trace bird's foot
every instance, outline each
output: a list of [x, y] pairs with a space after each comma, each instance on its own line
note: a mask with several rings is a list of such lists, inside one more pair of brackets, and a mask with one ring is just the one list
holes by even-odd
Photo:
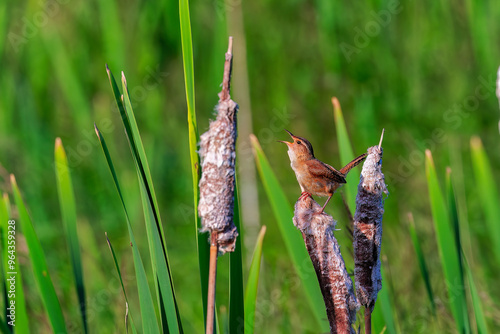
[[299, 198], [299, 200], [301, 200], [305, 198], [306, 197], [311, 197], [312, 199], [312, 195], [308, 192], [306, 192], [304, 191]]

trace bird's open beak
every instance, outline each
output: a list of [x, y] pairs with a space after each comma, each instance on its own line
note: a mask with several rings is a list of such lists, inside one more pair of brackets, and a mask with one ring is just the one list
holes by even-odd
[[[287, 144], [287, 146], [289, 146], [294, 143], [292, 142], [283, 141], [279, 140], [278, 142], [279, 142]], [[285, 130], [292, 138], [293, 140], [294, 136], [290, 131], [289, 131], [285, 129]]]
[[285, 141], [278, 140], [278, 142], [280, 142], [286, 144], [288, 146], [290, 146], [292, 143]]

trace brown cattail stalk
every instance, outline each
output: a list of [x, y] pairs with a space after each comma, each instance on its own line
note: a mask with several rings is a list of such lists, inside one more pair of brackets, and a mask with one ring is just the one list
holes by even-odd
[[369, 148], [367, 157], [362, 169], [356, 202], [356, 210], [354, 218], [354, 250], [356, 295], [361, 305], [365, 307], [365, 333], [371, 333], [371, 313], [374, 307], [378, 293], [382, 286], [380, 255], [382, 232], [382, 219], [384, 211], [384, 193], [388, 194], [384, 179], [384, 175], [381, 170], [382, 164], [382, 155], [381, 140], [380, 144]]
[[210, 250], [209, 271], [209, 275], [207, 305], [207, 315], [206, 330], [206, 334], [212, 334], [213, 332], [215, 311], [215, 297], [216, 281], [217, 265], [218, 245], [217, 241], [218, 237], [218, 231], [212, 231], [210, 236], [211, 238]]
[[344, 261], [341, 255], [339, 246], [333, 234], [336, 222], [331, 216], [321, 212], [321, 206], [308, 196], [299, 198], [295, 205], [295, 212], [293, 220], [294, 224], [302, 233], [305, 244], [313, 265], [319, 282], [325, 305], [331, 333], [356, 333], [352, 326], [356, 320], [356, 312], [359, 307], [358, 303], [354, 294], [353, 285], [346, 269]]
[[235, 172], [235, 149], [237, 133], [236, 122], [236, 117], [238, 106], [230, 97], [230, 86], [232, 59], [232, 38], [230, 36], [228, 50], [225, 56], [225, 63], [222, 90], [219, 94], [219, 102], [216, 108], [218, 114], [216, 120], [210, 123], [210, 129], [200, 137], [201, 141], [199, 154], [201, 159], [202, 175], [199, 185], [200, 189], [199, 214], [202, 220], [202, 227], [201, 232], [211, 232], [211, 244], [207, 312], [206, 333], [213, 333], [215, 297], [216, 267], [218, 253], [224, 254], [229, 251], [234, 251], [236, 240], [238, 233], [233, 221], [234, 207]]

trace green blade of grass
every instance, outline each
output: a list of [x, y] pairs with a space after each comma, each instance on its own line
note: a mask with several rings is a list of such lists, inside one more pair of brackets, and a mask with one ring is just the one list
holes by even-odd
[[444, 198], [439, 185], [431, 153], [428, 149], [426, 152], [426, 161], [425, 165], [431, 208], [439, 252], [443, 268], [447, 288], [449, 296], [449, 303], [457, 328], [460, 333], [469, 333], [470, 329], [466, 309], [466, 303], [463, 274], [461, 271], [460, 258], [456, 246], [456, 242], [450, 224], [450, 218]]
[[243, 239], [243, 232], [240, 221], [239, 199], [238, 192], [238, 188], [236, 185], [234, 196], [234, 222], [239, 234], [236, 239], [235, 250], [229, 254], [229, 268], [230, 272], [229, 281], [229, 288], [230, 292], [229, 297], [229, 318], [228, 316], [229, 325], [228, 323], [229, 333], [237, 333], [241, 325], [241, 322], [244, 318], [244, 299], [243, 292], [244, 294], [243, 281], [243, 260], [241, 240]]
[[178, 333], [182, 332], [182, 328], [180, 316], [178, 310], [168, 257], [167, 248], [156, 197], [147, 159], [141, 138], [132, 107], [125, 77], [122, 72], [123, 98], [125, 109], [131, 132], [127, 133], [137, 171], [141, 192], [141, 197], [144, 210], [145, 220], [148, 236], [148, 242], [153, 265], [153, 270], [156, 280], [156, 287], [160, 290], [159, 299], [159, 306], [162, 313], [162, 322], [164, 327], [164, 331], [167, 331], [166, 325], [170, 333]]
[[[190, 21], [189, 2], [188, 0], [179, 0], [179, 10], [181, 34], [181, 40], [183, 60], [183, 65], [185, 80], [185, 86], [188, 114], [189, 135], [191, 148], [193, 146], [191, 140], [197, 137], [197, 132], [195, 108], [195, 97], [194, 74], [191, 25]], [[198, 160], [198, 154], [195, 154], [195, 156], [191, 155], [192, 161]], [[196, 176], [197, 178], [195, 171], [193, 171], [193, 181]], [[193, 145], [196, 146], [196, 141]]]
[[[350, 162], [355, 157], [348, 134], [340, 104], [335, 96], [332, 100], [334, 115], [334, 119], [336, 128], [338, 145], [339, 145], [339, 152], [341, 165], [344, 166]], [[359, 180], [360, 172], [357, 170], [351, 170], [348, 174], [346, 178], [347, 183], [344, 186], [344, 190], [349, 208], [355, 208], [355, 195], [357, 192], [357, 188], [358, 184], [355, 180]]]
[[76, 208], [72, 183], [69, 171], [67, 157], [61, 139], [57, 138], [55, 144], [55, 164], [56, 180], [63, 223], [66, 231], [66, 237], [70, 253], [71, 262], [75, 283], [75, 287], [78, 298], [78, 304], [80, 309], [84, 331], [86, 333], [88, 332], [86, 310], [86, 306], [85, 289], [82, 270], [82, 265], [77, 228], [77, 221]]
[[153, 267], [153, 274], [157, 277], [156, 281], [157, 289], [161, 295], [161, 299], [159, 303], [160, 309], [163, 305], [163, 310], [166, 323], [163, 323], [164, 331], [168, 331], [170, 333], [180, 333], [180, 323], [178, 322], [177, 313], [178, 312], [175, 301], [174, 290], [172, 284], [168, 265], [165, 258], [159, 233], [155, 225], [155, 220], [152, 206], [147, 194], [146, 188], [139, 176], [141, 198], [144, 211], [145, 221]]
[[98, 9], [101, 26], [107, 27], [101, 31], [103, 42], [104, 53], [107, 61], [113, 64], [119, 68], [125, 68], [125, 57], [128, 53], [124, 52], [125, 45], [123, 36], [124, 34], [124, 30], [121, 24], [118, 9], [119, 5], [117, 1], [113, 0], [108, 1], [99, 1], [97, 5], [100, 7]]
[[15, 202], [18, 210], [20, 227], [25, 238], [29, 251], [29, 256], [32, 266], [34, 275], [45, 309], [47, 312], [52, 328], [55, 333], [67, 333], [65, 325], [64, 318], [59, 301], [56, 294], [47, 266], [44, 253], [33, 226], [31, 218], [26, 208], [19, 189], [16, 182], [14, 175], [10, 176]]
[[[0, 319], [0, 329], [2, 332], [3, 333], [11, 333], [10, 329], [7, 326], [6, 322], [1, 318]], [[28, 333], [30, 332], [25, 332]]]
[[[9, 294], [10, 284], [7, 280], [4, 280], [5, 286], [5, 303], [10, 305], [10, 300], [13, 300], [15, 304], [15, 329], [17, 333], [29, 333], [29, 325], [23, 286], [22, 283], [22, 274], [19, 265], [19, 261], [15, 260], [14, 266], [14, 270], [11, 269], [9, 263], [9, 246], [13, 246], [12, 241], [8, 239], [9, 231], [15, 231], [11, 225], [9, 225], [11, 215], [10, 210], [10, 201], [8, 195], [4, 192], [3, 198], [0, 204], [0, 224], [2, 231], [2, 243], [3, 265], [3, 272], [5, 276], [5, 279], [9, 278], [8, 272], [16, 272], [15, 289], [15, 295]], [[5, 317], [6, 321], [2, 326], [2, 330], [7, 330], [7, 326], [9, 321], [9, 317]], [[7, 304], [5, 308], [6, 314], [10, 313], [7, 309]], [[9, 326], [10, 330], [12, 330], [13, 326]]]
[[[115, 79], [107, 64], [106, 65], [106, 70], [110, 83], [115, 101], [123, 123], [125, 128], [125, 132], [127, 135], [127, 139], [130, 143], [131, 138], [128, 137], [128, 134], [132, 132], [128, 118], [126, 113], [124, 104], [122, 98], [122, 94], [121, 94]], [[132, 150], [135, 150], [136, 148], [130, 144]]]
[[489, 229], [489, 234], [492, 239], [492, 247], [497, 259], [498, 263], [500, 263], [500, 234], [498, 231], [498, 217], [500, 217], [500, 199], [489, 161], [481, 141], [479, 137], [473, 137], [471, 140], [471, 146], [472, 164], [477, 184], [478, 194], [482, 203], [486, 221], [487, 228]]
[[147, 159], [133, 111], [125, 77], [122, 72], [122, 79], [123, 95], [121, 95], [115, 80], [109, 68], [107, 68], [108, 75], [117, 105], [119, 109], [137, 172], [141, 191], [141, 195], [144, 211], [146, 227], [148, 235], [148, 242], [155, 281], [155, 288], [157, 293], [159, 308], [162, 318], [162, 324], [164, 331], [171, 330], [173, 333], [182, 332], [181, 320], [178, 311], [168, 258], [166, 243], [155, 193]]
[[[1, 284], [3, 299], [2, 307], [1, 309], [2, 315], [4, 315], [7, 321], [9, 312], [7, 309], [9, 306], [9, 299], [7, 289], [8, 291], [10, 283], [5, 279], [9, 277], [5, 274], [9, 271], [8, 268], [9, 255], [8, 252], [8, 235], [10, 215], [9, 210], [10, 206], [7, 206], [5, 201], [0, 202], [0, 229], [1, 241], [1, 259], [2, 263], [1, 268]], [[0, 324], [0, 327], [4, 333], [11, 333], [0, 316], [0, 320], [2, 320], [2, 324]], [[8, 200], [8, 195], [4, 193], [3, 198]]]
[[128, 307], [129, 303], [125, 288], [124, 286], [120, 268], [119, 267], [115, 252], [109, 239], [107, 233], [106, 234], [106, 240], [109, 248], [112, 255], [115, 266], [120, 282], [122, 290], [126, 303], [126, 322], [125, 326], [127, 333], [128, 331], [127, 320], [130, 316], [130, 325], [134, 334], [137, 333], [133, 319], [132, 315], [128, 313]]
[[244, 323], [245, 325], [244, 332], [250, 334], [254, 333], [254, 325], [256, 305], [256, 301], [258, 288], [258, 284], [260, 272], [260, 267], [262, 254], [263, 242], [266, 230], [266, 226], [262, 226], [262, 227], [258, 236], [253, 254], [249, 272], [249, 275], [245, 292], [245, 319]]
[[[464, 274], [463, 262], [462, 253], [462, 246], [461, 242], [460, 227], [457, 208], [456, 204], [456, 200], [451, 178], [451, 168], [448, 167], [446, 171], [446, 178], [445, 182], [446, 198], [448, 206], [448, 211], [451, 225], [455, 241], [456, 252], [458, 257], [459, 269], [463, 276]], [[466, 282], [462, 275], [462, 283]], [[463, 312], [467, 312], [466, 308]]]
[[[476, 289], [469, 266], [465, 263], [464, 258], [461, 239], [459, 216], [456, 203], [456, 199], [451, 177], [451, 168], [447, 168], [446, 177], [446, 189], [448, 200], [448, 208], [455, 238], [456, 250], [459, 258], [460, 270], [463, 275], [465, 270], [468, 277], [468, 283], [471, 295], [472, 303], [474, 310], [474, 315], [476, 319], [476, 324], [478, 329], [478, 333], [487, 332], [484, 316]], [[467, 304], [463, 302], [462, 311], [464, 314], [468, 314]], [[465, 278], [463, 278], [462, 284], [465, 284]], [[466, 298], [465, 294], [463, 298]], [[467, 317], [467, 323], [469, 320]]]
[[478, 334], [488, 334], [488, 328], [486, 323], [486, 319], [482, 307], [481, 298], [478, 293], [476, 285], [475, 286], [473, 274], [467, 262], [464, 266], [467, 274], [468, 282], [469, 287], [471, 296], [473, 311], [474, 309], [474, 316], [476, 321], [476, 325]]
[[112, 161], [104, 139], [96, 126], [95, 131], [106, 159], [107, 164], [111, 174], [124, 211], [132, 249], [133, 259], [136, 276], [140, 307], [142, 319], [142, 328], [144, 333], [160, 333], [157, 320], [156, 319], [153, 299], [149, 288], [148, 281], [142, 260], [137, 246], [128, 214]]
[[451, 176], [451, 180], [456, 198], [456, 205], [459, 209], [458, 214], [458, 218], [460, 233], [460, 242], [461, 248], [465, 257], [472, 258], [474, 252], [473, 251], [471, 229], [469, 222], [467, 203], [467, 199], [468, 193], [465, 187], [465, 183], [463, 180], [465, 176], [464, 171], [462, 151], [462, 140], [457, 137], [454, 137], [450, 139], [449, 152], [451, 163], [451, 168], [454, 172]]
[[340, 57], [331, 57], [330, 55], [335, 52], [336, 45], [340, 43], [338, 40], [338, 35], [336, 27], [337, 21], [336, 14], [340, 9], [339, 7], [340, 3], [336, 3], [328, 0], [321, 0], [316, 2], [317, 29], [319, 41], [318, 46], [325, 62], [325, 66], [332, 72], [339, 72]]
[[1, 249], [1, 262], [2, 260], [1, 271], [2, 293], [4, 298], [3, 303], [4, 308], [0, 310], [4, 313], [9, 304], [6, 287], [7, 283], [5, 274], [8, 270], [8, 252], [7, 254], [8, 246], [8, 223], [10, 219], [10, 213], [9, 211], [10, 207], [6, 206], [5, 197], [8, 203], [8, 195], [4, 192], [2, 200], [0, 203], [0, 223]]
[[[1, 4], [0, 2], [0, 35], [3, 36], [7, 36], [7, 29], [9, 21], [9, 17], [7, 9], [8, 7], [6, 2], [2, 2]], [[7, 39], [0, 41], [0, 54], [3, 54], [5, 44], [7, 40]]]
[[471, 40], [474, 52], [477, 58], [478, 65], [479, 65], [484, 69], [490, 70], [496, 65], [491, 48], [490, 32], [487, 24], [477, 24], [478, 20], [481, 20], [488, 16], [489, 6], [481, 1], [466, 0], [465, 2], [466, 12], [470, 30]]
[[197, 151], [197, 144], [199, 141], [199, 136], [197, 126], [195, 107], [195, 96], [194, 73], [191, 25], [190, 21], [189, 0], [179, 0], [179, 11], [181, 40], [185, 86], [187, 109], [187, 115], [189, 139], [189, 146], [193, 184], [194, 210], [194, 215], [195, 219], [194, 224], [198, 250], [198, 257], [200, 272], [200, 278], [204, 319], [206, 319], [207, 309], [208, 280], [209, 262], [209, 245], [205, 238], [199, 238], [198, 232], [201, 227], [198, 211], [199, 192], [198, 187], [201, 171], [199, 167], [200, 163]]
[[432, 290], [432, 287], [429, 273], [425, 259], [425, 256], [422, 250], [421, 245], [416, 232], [414, 219], [412, 214], [409, 214], [409, 230], [412, 241], [417, 258], [422, 278], [423, 278], [429, 300], [431, 307], [433, 315], [436, 316], [436, 307]]
[[[121, 119], [125, 129], [125, 133], [131, 150], [134, 163], [137, 167], [138, 156], [137, 147], [135, 143], [129, 118], [127, 113], [125, 107], [123, 96], [120, 92], [118, 86], [114, 77], [108, 66], [106, 64], [106, 69], [115, 100], [117, 106], [120, 113]], [[156, 269], [154, 257], [154, 252], [151, 251], [152, 244], [148, 243], [148, 245], [150, 248], [150, 255], [152, 258], [153, 271], [155, 283], [154, 285], [159, 304], [161, 304], [161, 299], [162, 297], [158, 290], [159, 288], [157, 281]], [[164, 325], [165, 320], [164, 319], [166, 316], [162, 308], [160, 308], [162, 325]], [[146, 224], [147, 231], [149, 236], [150, 229], [149, 231], [150, 224]], [[144, 214], [146, 215], [147, 210], [148, 209], [144, 208]], [[98, 131], [96, 128], [96, 134]], [[141, 180], [138, 181], [141, 183]]]
[[128, 122], [130, 126], [127, 135], [132, 151], [132, 153], [136, 163], [137, 170], [139, 174], [139, 178], [142, 179], [145, 189], [147, 192], [148, 200], [151, 204], [152, 213], [154, 214], [154, 219], [161, 237], [166, 257], [166, 248], [164, 232], [162, 227], [160, 214], [150, 170], [144, 147], [134, 114], [128, 90], [125, 76], [122, 71], [122, 79], [123, 99]]
[[78, 68], [74, 62], [60, 34], [53, 33], [50, 37], [42, 38], [42, 40], [45, 44], [46, 51], [52, 63], [54, 70], [52, 75], [58, 82], [60, 89], [71, 109], [75, 111], [72, 115], [75, 119], [75, 124], [89, 124], [90, 119], [89, 117], [91, 108], [89, 104], [89, 98], [85, 91], [84, 80], [79, 80], [80, 76], [76, 69]]
[[323, 300], [312, 264], [305, 248], [297, 245], [303, 245], [303, 239], [292, 223], [293, 211], [277, 179], [268, 162], [256, 137], [252, 135], [251, 138], [252, 146], [259, 173], [271, 205], [287, 249], [289, 255], [293, 263], [295, 270], [301, 281], [308, 301], [309, 302], [313, 313], [322, 331], [329, 331], [329, 327], [325, 317], [326, 316]]
[[133, 254], [134, 266], [136, 269], [136, 275], [138, 290], [140, 308], [141, 308], [142, 323], [143, 333], [160, 333], [157, 320], [156, 319], [152, 295], [148, 285], [147, 276], [144, 267], [131, 227], [130, 222], [128, 222], [127, 227], [128, 227]]
[[222, 305], [218, 311], [219, 316], [218, 319], [217, 327], [219, 328], [218, 332], [221, 333], [227, 334], [231, 333], [229, 329], [229, 325], [228, 310], [223, 306]]
[[[374, 309], [372, 318], [373, 320], [373, 327], [376, 333], [382, 333], [386, 332], [390, 334], [396, 334], [400, 332], [396, 328], [395, 309], [391, 300], [390, 290], [388, 284], [383, 284], [382, 288], [379, 292], [377, 298], [377, 302]], [[382, 282], [387, 282], [385, 273], [383, 267], [381, 267]]]

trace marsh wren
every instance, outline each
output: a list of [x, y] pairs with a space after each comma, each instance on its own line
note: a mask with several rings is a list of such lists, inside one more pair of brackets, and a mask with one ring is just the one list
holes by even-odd
[[295, 136], [289, 131], [284, 129], [292, 138], [294, 142], [280, 141], [288, 146], [288, 154], [291, 162], [291, 166], [295, 173], [298, 182], [301, 188], [302, 193], [301, 197], [314, 195], [322, 197], [328, 197], [320, 212], [321, 214], [337, 189], [346, 182], [345, 178], [348, 172], [366, 158], [367, 154], [362, 154], [350, 162], [344, 167], [338, 170], [314, 157], [313, 147], [309, 141], [301, 137]]

